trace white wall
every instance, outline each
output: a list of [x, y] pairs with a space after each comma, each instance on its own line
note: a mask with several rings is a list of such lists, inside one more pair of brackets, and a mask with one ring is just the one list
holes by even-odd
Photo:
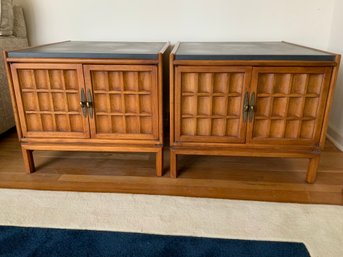
[[[328, 134], [330, 139], [343, 151], [343, 59], [340, 70], [340, 71], [336, 87], [333, 106], [330, 119]], [[343, 55], [343, 1], [341, 0], [335, 0], [334, 11], [333, 16], [332, 29], [330, 38], [329, 43], [329, 50], [339, 53]]]
[[30, 38], [32, 45], [70, 39], [75, 40], [119, 40], [168, 41], [175, 42], [180, 40], [187, 41], [222, 41], [257, 40], [261, 41], [270, 40], [285, 40], [320, 48], [327, 48], [329, 39], [334, 0], [196, 0], [85, 0], [16, 0], [24, 9], [28, 24]]

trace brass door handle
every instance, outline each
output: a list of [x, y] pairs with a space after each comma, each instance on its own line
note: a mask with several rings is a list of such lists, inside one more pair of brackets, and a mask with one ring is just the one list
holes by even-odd
[[90, 89], [89, 88], [87, 92], [87, 96], [88, 102], [87, 100], [86, 105], [87, 107], [89, 112], [90, 118], [93, 118], [93, 102], [92, 95]]
[[244, 97], [243, 112], [243, 121], [246, 122], [248, 117], [249, 107], [249, 96], [248, 92], [246, 92]]
[[253, 122], [255, 115], [256, 108], [255, 107], [255, 101], [256, 101], [255, 97], [255, 93], [253, 92], [251, 95], [249, 106], [249, 121], [252, 122]]
[[80, 107], [82, 108], [82, 110], [83, 115], [86, 119], [87, 115], [87, 105], [85, 93], [84, 89], [81, 89], [80, 103]]

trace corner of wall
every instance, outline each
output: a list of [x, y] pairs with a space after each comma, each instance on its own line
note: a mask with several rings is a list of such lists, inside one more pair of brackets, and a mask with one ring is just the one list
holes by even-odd
[[[341, 64], [337, 80], [337, 84], [335, 92], [336, 96], [334, 100], [331, 112], [331, 115], [327, 132], [327, 137], [339, 150], [343, 151], [343, 136], [342, 121], [340, 111], [342, 105], [340, 99], [342, 97], [343, 93], [342, 87], [338, 87], [339, 84], [342, 84], [343, 80], [339, 78], [343, 76], [343, 68]], [[341, 0], [333, 0], [333, 7], [331, 19], [331, 28], [330, 35], [328, 39], [328, 50], [342, 53], [343, 50], [341, 46], [342, 38], [340, 31], [340, 25], [338, 26], [341, 22], [341, 16], [340, 16], [343, 5], [342, 6]]]
[[337, 129], [336, 129], [331, 125], [329, 125], [327, 132], [327, 138], [341, 151], [343, 151], [343, 135], [340, 134]]

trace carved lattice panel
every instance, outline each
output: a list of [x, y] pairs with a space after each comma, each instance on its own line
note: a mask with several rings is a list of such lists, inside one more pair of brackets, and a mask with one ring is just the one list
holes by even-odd
[[150, 139], [157, 138], [158, 119], [157, 77], [155, 67], [151, 66], [92, 66], [86, 66], [86, 78], [89, 88], [91, 87], [93, 96], [93, 102], [95, 114], [92, 132], [94, 137], [113, 138], [134, 138]]
[[250, 75], [247, 69], [243, 68], [236, 68], [210, 67], [206, 69], [198, 67], [182, 67], [177, 69], [176, 88], [176, 126], [176, 138], [182, 141], [221, 142], [245, 142], [245, 125], [242, 115], [244, 95], [250, 79]]
[[329, 80], [331, 69], [323, 68], [256, 68], [253, 76], [256, 95], [256, 109], [254, 122], [251, 130], [252, 136], [252, 140], [256, 142], [263, 141], [274, 141], [281, 140], [292, 143], [308, 143], [312, 144], [319, 139], [326, 98], [325, 88], [329, 86]]
[[63, 137], [88, 137], [88, 126], [87, 121], [82, 115], [81, 109], [79, 104], [80, 100], [80, 90], [83, 86], [82, 77], [82, 68], [80, 65], [30, 64], [16, 64], [12, 66], [13, 81], [18, 101], [22, 101], [19, 105], [20, 111], [20, 115], [23, 133], [27, 136], [31, 136], [44, 137], [48, 136]]

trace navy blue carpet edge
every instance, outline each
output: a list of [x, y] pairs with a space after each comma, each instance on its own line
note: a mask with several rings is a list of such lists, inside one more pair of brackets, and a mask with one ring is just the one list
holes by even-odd
[[0, 226], [0, 257], [36, 257], [47, 256], [51, 257], [64, 256], [72, 257], [87, 256], [95, 257], [99, 256], [106, 257], [131, 257], [135, 256], [144, 257], [158, 257], [162, 256], [171, 257], [262, 257], [311, 257], [303, 243], [259, 241], [230, 239], [222, 239], [195, 237], [155, 235], [147, 234], [82, 230], [39, 228], [16, 227], [10, 226]]

